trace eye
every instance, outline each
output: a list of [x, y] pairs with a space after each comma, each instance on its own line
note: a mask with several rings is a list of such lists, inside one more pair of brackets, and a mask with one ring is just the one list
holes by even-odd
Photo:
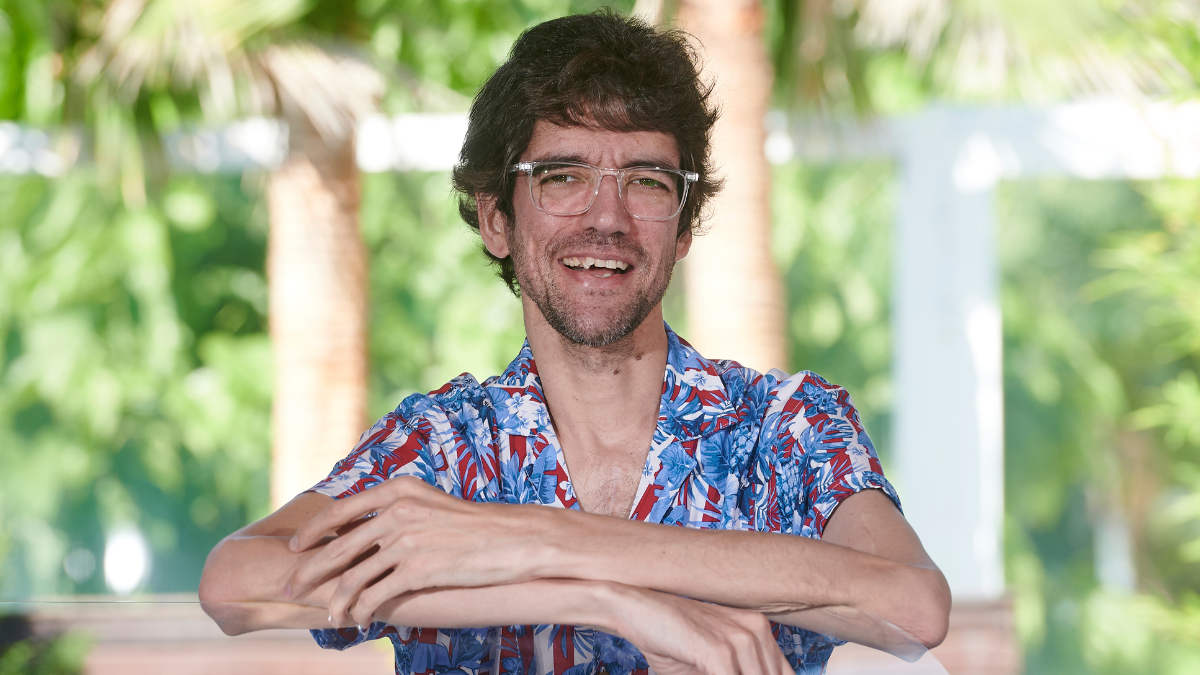
[[534, 170], [533, 174], [538, 184], [543, 186], [566, 185], [586, 181], [586, 177], [581, 169], [577, 167], [558, 165], [539, 166]]
[[674, 176], [666, 172], [650, 170], [636, 170], [627, 175], [627, 187], [648, 191], [663, 192], [673, 194], [676, 190]]

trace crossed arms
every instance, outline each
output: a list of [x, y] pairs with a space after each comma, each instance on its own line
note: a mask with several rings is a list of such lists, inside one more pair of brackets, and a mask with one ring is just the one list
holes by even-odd
[[791, 672], [770, 634], [768, 618], [911, 657], [942, 641], [947, 628], [950, 597], [946, 582], [899, 511], [879, 489], [848, 496], [832, 514], [822, 540], [768, 533], [697, 530], [644, 523], [536, 505], [481, 504], [460, 500], [413, 478], [396, 478], [338, 502], [317, 493], [303, 493], [274, 514], [227, 537], [210, 553], [200, 585], [201, 602], [227, 634], [277, 627], [310, 628], [365, 626], [376, 620], [398, 625], [452, 628], [523, 624], [589, 625], [630, 640], [641, 649], [655, 672]]

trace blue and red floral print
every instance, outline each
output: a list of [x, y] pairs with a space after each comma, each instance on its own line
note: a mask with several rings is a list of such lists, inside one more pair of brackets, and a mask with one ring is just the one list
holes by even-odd
[[[899, 506], [898, 496], [882, 474], [878, 458], [847, 392], [808, 371], [790, 377], [777, 370], [763, 375], [732, 362], [706, 360], [667, 327], [669, 349], [657, 425], [630, 518], [653, 523], [708, 529], [754, 530], [820, 538], [828, 518], [842, 499], [863, 489], [880, 488]], [[454, 496], [476, 501], [579, 509], [547, 407], [532, 354], [527, 343], [505, 372], [480, 384], [467, 373], [428, 395], [411, 395], [364, 434], [356, 448], [314, 490], [337, 499], [352, 495], [395, 476], [414, 475]], [[646, 673], [648, 664], [635, 646], [622, 638], [587, 629], [555, 625], [454, 629], [399, 627], [378, 622], [365, 629], [313, 630], [313, 635], [322, 647], [340, 649], [383, 636], [393, 641], [397, 675], [421, 675], [452, 672], [505, 675], [594, 675], [601, 669], [612, 675]], [[798, 673], [821, 673], [836, 641], [811, 631], [775, 623], [774, 630], [781, 649]]]

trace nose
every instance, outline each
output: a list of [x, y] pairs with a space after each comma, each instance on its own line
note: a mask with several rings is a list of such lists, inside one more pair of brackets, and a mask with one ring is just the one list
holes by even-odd
[[606, 233], [627, 232], [630, 225], [630, 217], [621, 199], [618, 176], [611, 175], [602, 175], [595, 200], [587, 213], [589, 217], [589, 226], [599, 232]]

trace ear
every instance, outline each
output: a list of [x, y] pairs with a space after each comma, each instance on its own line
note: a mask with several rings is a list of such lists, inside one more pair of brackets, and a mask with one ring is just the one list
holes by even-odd
[[677, 238], [675, 260], [675, 262], [678, 262], [684, 258], [687, 254], [689, 252], [693, 236], [690, 228]]
[[508, 229], [507, 217], [497, 208], [497, 196], [485, 193], [476, 193], [475, 197], [480, 228], [480, 232], [484, 245], [491, 254], [497, 258], [503, 259], [510, 254], [509, 244], [507, 239]]

